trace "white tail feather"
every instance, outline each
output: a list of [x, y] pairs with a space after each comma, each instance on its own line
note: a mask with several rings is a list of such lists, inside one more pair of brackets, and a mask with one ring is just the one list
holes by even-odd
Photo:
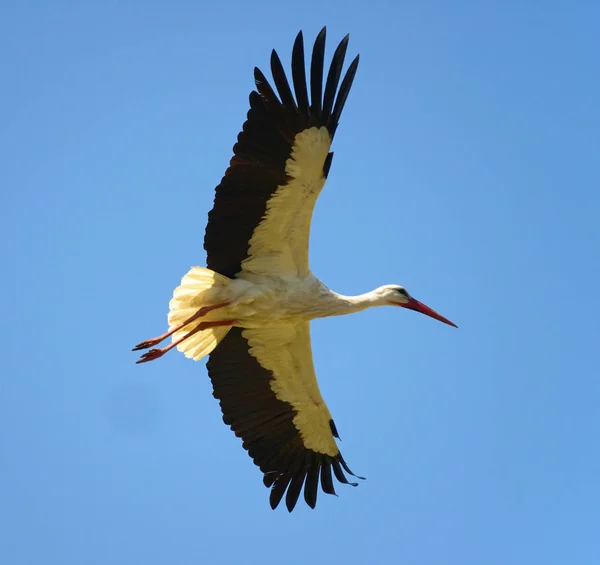
[[[195, 314], [199, 308], [213, 304], [219, 299], [219, 295], [230, 281], [230, 279], [211, 270], [201, 267], [192, 267], [188, 273], [182, 278], [181, 285], [176, 288], [169, 304], [168, 324], [171, 328], [180, 324]], [[228, 332], [231, 327], [215, 327], [199, 331], [181, 343], [177, 347], [184, 355], [197, 361], [211, 353]], [[202, 322], [202, 317], [173, 334], [172, 341], [176, 341], [187, 334]]]

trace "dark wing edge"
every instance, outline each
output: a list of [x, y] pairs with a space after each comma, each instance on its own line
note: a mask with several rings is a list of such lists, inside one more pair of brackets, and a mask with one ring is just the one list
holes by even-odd
[[326, 455], [305, 447], [299, 431], [292, 422], [296, 413], [291, 405], [278, 399], [270, 386], [274, 374], [261, 366], [249, 352], [249, 344], [242, 334], [243, 329], [234, 327], [209, 357], [207, 368], [213, 387], [213, 396], [219, 400], [224, 421], [243, 442], [243, 447], [264, 474], [263, 483], [271, 489], [270, 504], [274, 510], [285, 496], [286, 509], [291, 512], [295, 507], [304, 485], [304, 500], [311, 508], [315, 508], [319, 483], [324, 493], [336, 495], [332, 475], [341, 483], [358, 486], [346, 478], [344, 472], [361, 479], [351, 471], [339, 451], [335, 456]]
[[[323, 92], [324, 58], [326, 27], [318, 35], [313, 48], [310, 73], [310, 102], [307, 85], [302, 31], [297, 34], [292, 53], [292, 81], [295, 98], [278, 55], [274, 50], [271, 56], [271, 69], [277, 94], [259, 69], [255, 68], [254, 75], [257, 89], [250, 94], [250, 110], [233, 150], [234, 154], [227, 170], [216, 190], [213, 208], [209, 213], [203, 248], [207, 251], [207, 267], [225, 276], [234, 277], [241, 269], [241, 263], [248, 255], [248, 244], [254, 229], [265, 215], [268, 201], [277, 188], [288, 183], [285, 167], [296, 135], [307, 128], [326, 126], [333, 138], [357, 69], [359, 57], [355, 58], [349, 66], [338, 90], [349, 37], [344, 38], [335, 50]], [[331, 163], [331, 153], [324, 168], [326, 177]]]

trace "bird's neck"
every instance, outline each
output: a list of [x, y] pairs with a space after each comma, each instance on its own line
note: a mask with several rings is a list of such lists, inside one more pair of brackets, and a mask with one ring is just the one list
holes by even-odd
[[379, 306], [384, 304], [374, 291], [355, 296], [345, 296], [331, 291], [331, 297], [329, 307], [320, 317], [343, 315], [358, 312], [374, 306]]

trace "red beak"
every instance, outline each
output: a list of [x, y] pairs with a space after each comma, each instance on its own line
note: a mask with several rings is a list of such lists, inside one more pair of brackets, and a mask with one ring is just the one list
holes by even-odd
[[446, 318], [442, 316], [435, 311], [419, 301], [413, 298], [410, 298], [408, 303], [404, 304], [399, 304], [400, 306], [419, 312], [444, 323], [452, 326], [457, 328], [458, 326]]

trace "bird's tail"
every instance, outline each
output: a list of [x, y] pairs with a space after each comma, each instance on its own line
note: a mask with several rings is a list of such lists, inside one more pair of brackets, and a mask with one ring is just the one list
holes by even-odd
[[[171, 328], [182, 323], [203, 307], [215, 304], [231, 279], [209, 269], [201, 267], [192, 267], [188, 273], [182, 278], [181, 285], [176, 288], [169, 304], [168, 324]], [[211, 353], [231, 328], [227, 327], [215, 327], [201, 330], [192, 335], [181, 343], [177, 347], [184, 355], [197, 361]], [[200, 317], [173, 334], [172, 340], [177, 341], [197, 327], [204, 320]]]

